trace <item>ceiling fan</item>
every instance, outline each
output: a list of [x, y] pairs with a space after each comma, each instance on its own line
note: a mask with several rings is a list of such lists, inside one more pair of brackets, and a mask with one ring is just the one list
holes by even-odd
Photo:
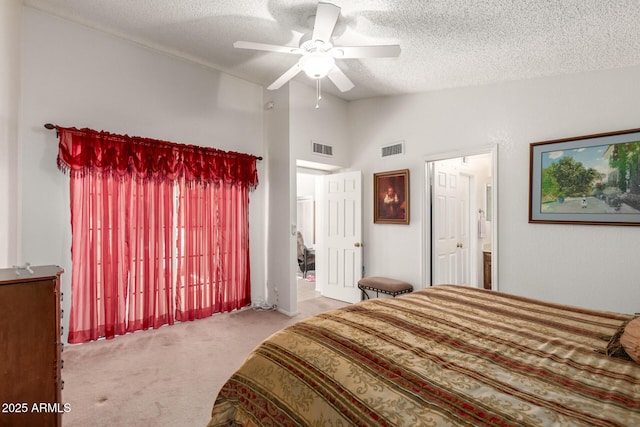
[[348, 91], [354, 87], [353, 83], [335, 63], [336, 59], [368, 58], [381, 57], [397, 57], [400, 53], [400, 45], [339, 46], [333, 46], [331, 38], [342, 8], [330, 3], [319, 2], [312, 32], [305, 34], [301, 39], [298, 47], [283, 46], [245, 41], [238, 41], [233, 44], [235, 48], [249, 49], [301, 55], [299, 61], [271, 84], [267, 89], [272, 90], [278, 89], [302, 71], [317, 82], [317, 95], [320, 100], [320, 79], [328, 77], [342, 93]]

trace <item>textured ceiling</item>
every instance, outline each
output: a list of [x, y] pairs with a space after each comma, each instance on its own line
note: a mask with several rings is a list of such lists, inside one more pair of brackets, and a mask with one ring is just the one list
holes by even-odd
[[[356, 85], [350, 92], [341, 93], [328, 81], [322, 89], [349, 100], [385, 95], [420, 92], [440, 89], [636, 65], [640, 64], [640, 0], [333, 0], [342, 10], [333, 38], [334, 45], [400, 44], [402, 51], [399, 58], [343, 59], [336, 62]], [[297, 55], [234, 49], [233, 42], [239, 40], [296, 46], [302, 34], [311, 30], [317, 1], [304, 0], [24, 0], [26, 5], [93, 27], [159, 50], [184, 57], [266, 87], [297, 61]], [[295, 80], [312, 83], [302, 73]]]

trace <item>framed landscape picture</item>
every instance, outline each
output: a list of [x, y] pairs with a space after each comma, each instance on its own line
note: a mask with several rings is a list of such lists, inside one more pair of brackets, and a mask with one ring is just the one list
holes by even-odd
[[374, 223], [389, 224], [409, 224], [409, 169], [378, 173], [374, 173]]
[[561, 223], [615, 225], [640, 225], [640, 128], [621, 131], [532, 143], [530, 151], [529, 223]]

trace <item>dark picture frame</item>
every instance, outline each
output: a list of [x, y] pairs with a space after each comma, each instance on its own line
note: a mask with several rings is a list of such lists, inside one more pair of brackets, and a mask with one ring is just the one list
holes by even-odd
[[640, 128], [531, 143], [530, 148], [529, 223], [607, 225], [640, 225]]
[[374, 223], [379, 224], [409, 224], [410, 215], [409, 174], [409, 169], [388, 172], [374, 173]]

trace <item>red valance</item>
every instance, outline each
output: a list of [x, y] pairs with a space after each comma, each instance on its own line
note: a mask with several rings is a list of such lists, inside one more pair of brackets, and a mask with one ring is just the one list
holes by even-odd
[[168, 180], [173, 181], [183, 176], [188, 183], [226, 182], [254, 188], [259, 184], [255, 156], [236, 152], [228, 152], [216, 149], [176, 143], [146, 138], [112, 134], [108, 132], [87, 129], [65, 128], [56, 126], [59, 136], [59, 149], [57, 161], [59, 169], [70, 174], [85, 174], [90, 171], [118, 176], [131, 175], [139, 179], [148, 179], [160, 181]]

